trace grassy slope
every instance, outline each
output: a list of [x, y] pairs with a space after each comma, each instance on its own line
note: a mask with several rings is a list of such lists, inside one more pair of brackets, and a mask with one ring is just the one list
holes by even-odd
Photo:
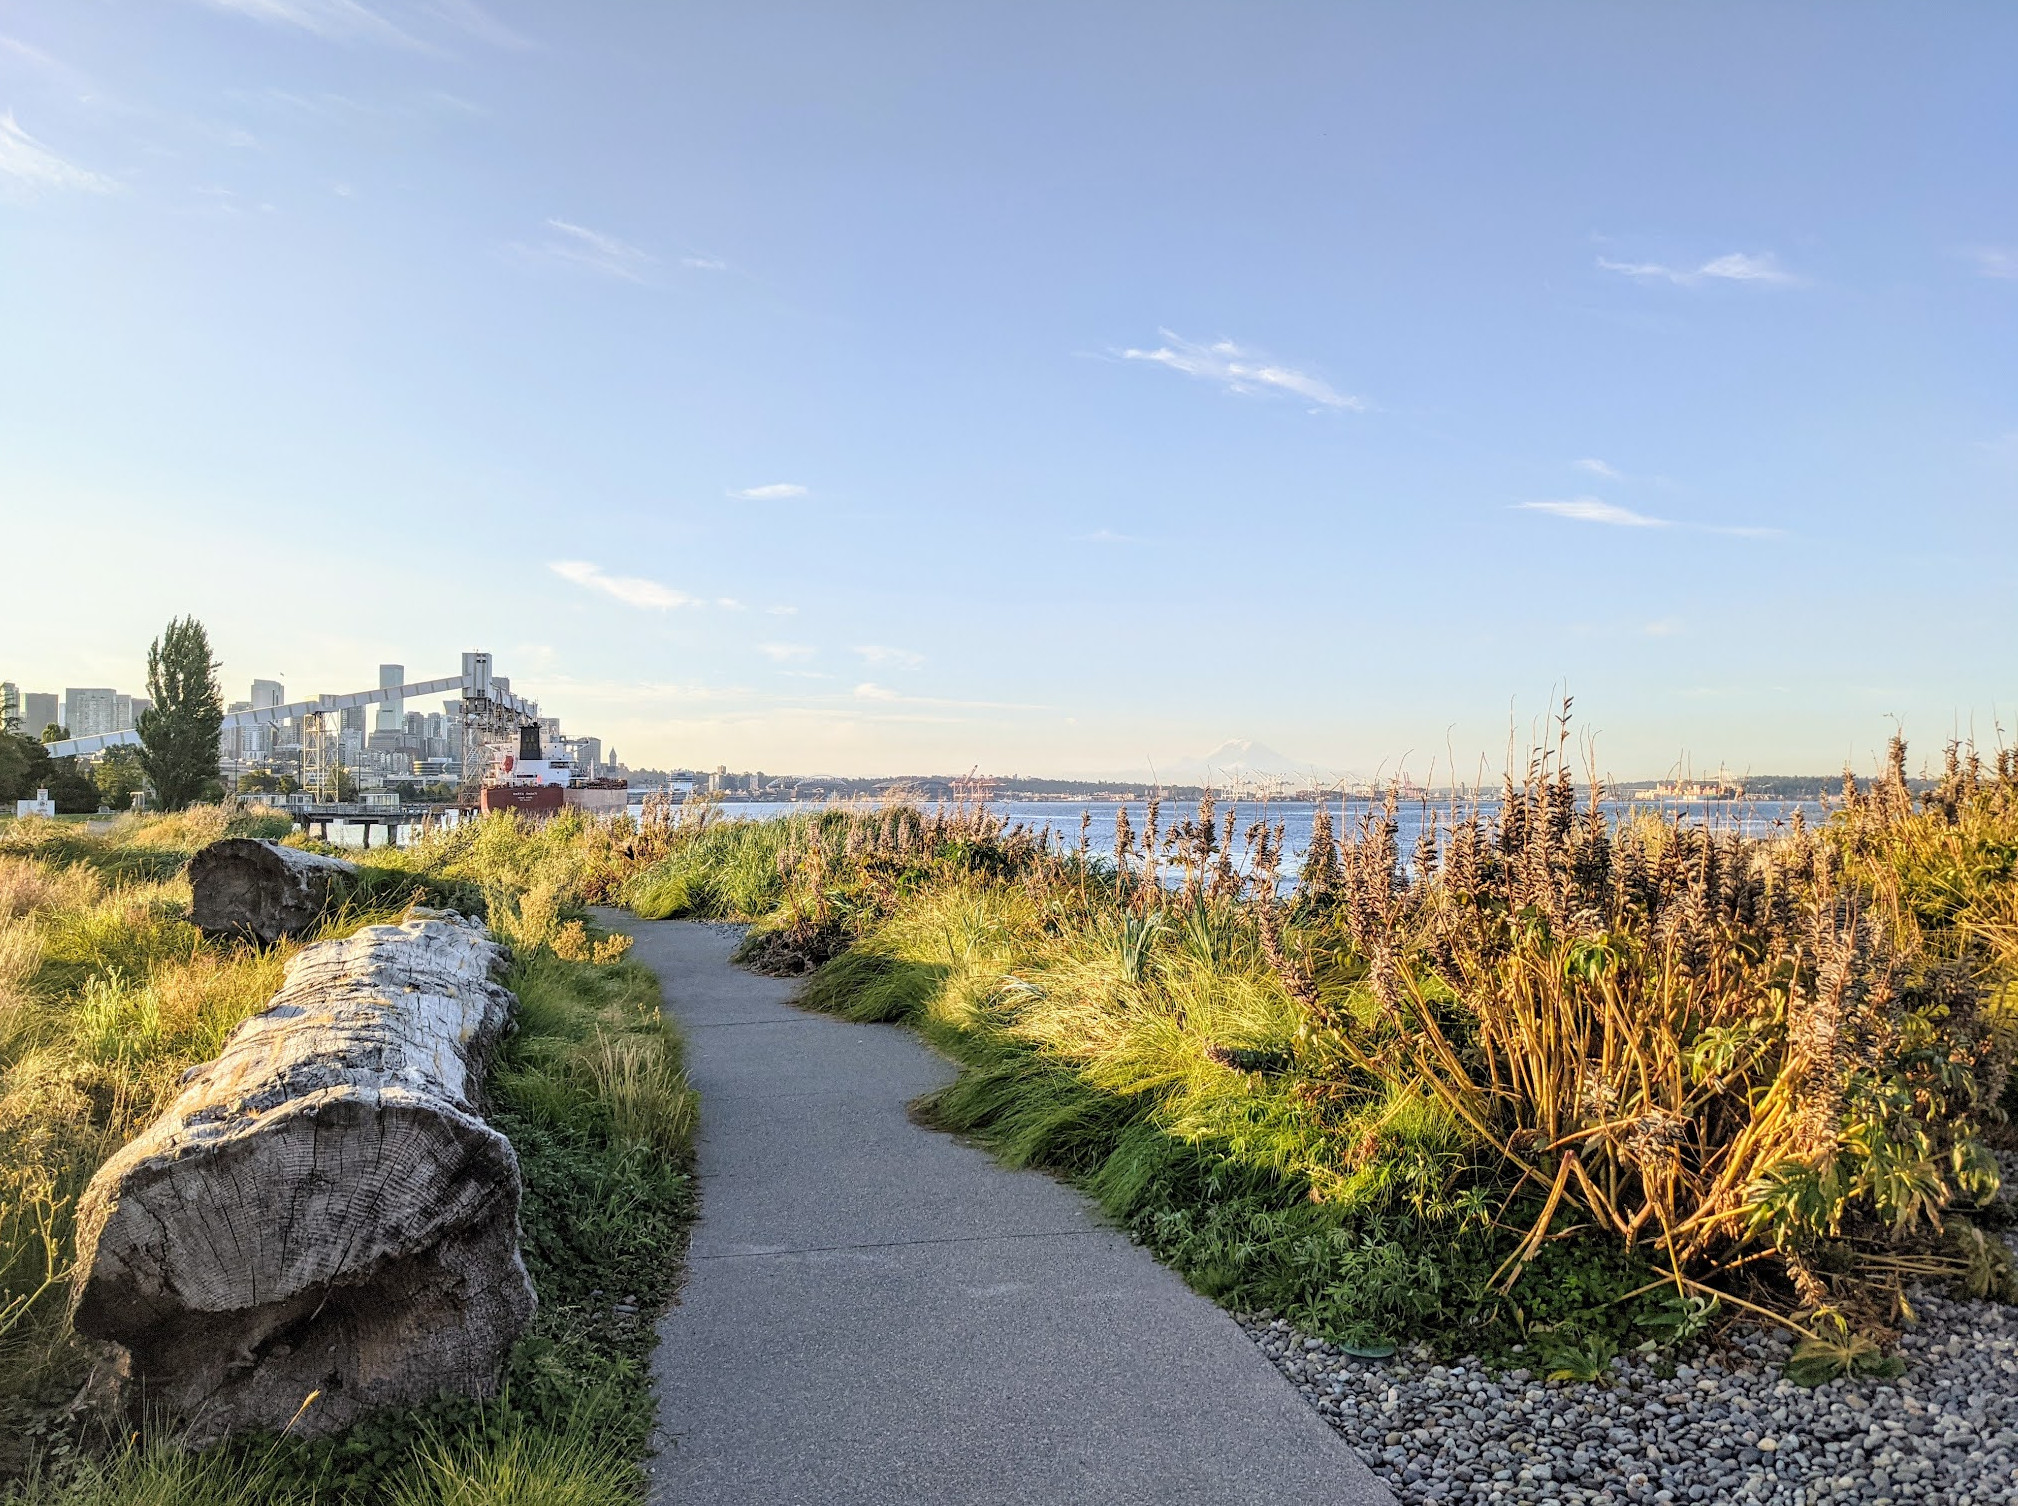
[[[1230, 1048], [1264, 1061], [1289, 1054], [1299, 1015], [1240, 927], [1221, 916], [1171, 930], [1132, 979], [1119, 936], [1095, 928], [1046, 931], [1021, 886], [972, 881], [924, 889], [811, 980], [804, 1003], [860, 1020], [905, 1021], [963, 1066], [960, 1078], [925, 1107], [941, 1127], [976, 1136], [1009, 1163], [1065, 1173], [1201, 1292], [1233, 1307], [1276, 1309], [1309, 1330], [1364, 1344], [1432, 1337], [1447, 1343], [1518, 1343], [1522, 1323], [1553, 1322], [1646, 1283], [1644, 1264], [1600, 1250], [1553, 1246], [1505, 1305], [1483, 1301], [1482, 1285], [1505, 1250], [1474, 1203], [1448, 1189], [1471, 1152], [1463, 1135], [1418, 1096], [1399, 1092], [1359, 1106], [1346, 1122], [1280, 1077], [1224, 1064], [1212, 1052]], [[1622, 1330], [1641, 1314], [1629, 1303], [1605, 1320]]]
[[[1939, 1249], [1928, 1207], [1947, 1207], [1952, 1228], [1990, 1186], [1976, 1135], [1994, 1131], [2018, 1014], [2018, 768], [1946, 786], [1915, 809], [1895, 771], [1823, 833], [1746, 846], [1644, 824], [1612, 837], [1542, 832], [1560, 805], [1554, 783], [1530, 789], [1526, 830], [1485, 834], [1520, 862], [1470, 855], [1462, 875], [1388, 886], [1395, 856], [1372, 836], [1341, 852], [1346, 900], [1299, 900], [1278, 946], [1253, 899], [1116, 893], [1114, 875], [966, 819], [949, 825], [900, 811], [708, 825], [632, 878], [624, 893], [640, 914], [738, 917], [757, 922], [745, 954], [761, 966], [832, 956], [804, 993], [812, 1008], [917, 1027], [964, 1070], [928, 1108], [944, 1127], [976, 1135], [1009, 1161], [1066, 1173], [1200, 1289], [1229, 1304], [1286, 1311], [1307, 1329], [1362, 1343], [1427, 1338], [1450, 1350], [1538, 1344], [1553, 1365], [1590, 1370], [1615, 1346], [1696, 1329], [1704, 1306], [1675, 1298], [1650, 1249], [1596, 1225], [1578, 1192], [1543, 1209], [1548, 1175], [1519, 1174], [1516, 1159], [1571, 1129], [1599, 1183], [1638, 1197], [1634, 1125], [1687, 1126], [1686, 1152], [1713, 1168], [1749, 1121], [1758, 1166], [1787, 1176], [1771, 1229], [1725, 1233], [1689, 1275], [1760, 1245], [1782, 1265], [1747, 1265], [1750, 1298], [1815, 1311], [1788, 1271], [1881, 1325], [1897, 1226], [1920, 1264], [1989, 1291], [2014, 1291], [2012, 1274]], [[1816, 948], [1846, 957], [1886, 1012], [1843, 1012], [1835, 1107], [1804, 1041], [1823, 1005]], [[1619, 1118], [1584, 1101], [1613, 1090], [1597, 1042], [1661, 1068], [1659, 1096]], [[1526, 1039], [1556, 1083], [1546, 1114], [1502, 1073]], [[1855, 884], [1878, 923], [1847, 931], [1828, 872]], [[1482, 1106], [1497, 1140], [1454, 1118], [1460, 1092], [1426, 1092], [1427, 1069]], [[1398, 987], [1381, 994], [1372, 959], [1399, 937]], [[1416, 1049], [1423, 1029], [1446, 1032], [1456, 1055], [1435, 1059]], [[1832, 1160], [1800, 1159], [1804, 1124], [1821, 1132]], [[1495, 1060], [1478, 1041], [1486, 1023], [1501, 1032]]]
[[1521, 1341], [1526, 1328], [1587, 1312], [1583, 1326], [1641, 1339], [1638, 1320], [1663, 1316], [1664, 1298], [1599, 1306], [1647, 1282], [1643, 1260], [1599, 1245], [1550, 1244], [1509, 1299], [1487, 1298], [1482, 1287], [1510, 1245], [1457, 1174], [1477, 1154], [1456, 1128], [1415, 1094], [1397, 1091], [1348, 1105], [1313, 1101], [1298, 1080], [1226, 1066], [1212, 1052], [1229, 1047], [1264, 1060], [1289, 1055], [1302, 1016], [1262, 954], [1252, 921], [1230, 906], [1173, 912], [1145, 937], [1117, 915], [1075, 913], [1068, 898], [1006, 874], [985, 845], [956, 839], [935, 857], [869, 878], [843, 859], [815, 878], [835, 913], [817, 916], [780, 876], [823, 828], [834, 847], [847, 822], [836, 815], [714, 824], [630, 881], [623, 897], [642, 916], [700, 915], [756, 921], [750, 953], [762, 958], [766, 933], [844, 926], [855, 942], [812, 976], [802, 1002], [858, 1020], [912, 1024], [964, 1070], [926, 1109], [944, 1128], [976, 1136], [1009, 1162], [1066, 1174], [1202, 1292], [1232, 1307], [1275, 1308], [1310, 1330], [1370, 1344], [1422, 1337], [1491, 1348]]
[[339, 931], [389, 916], [411, 897], [487, 899], [494, 924], [515, 943], [519, 1025], [492, 1066], [490, 1116], [517, 1149], [525, 1182], [524, 1251], [542, 1302], [533, 1327], [510, 1356], [504, 1395], [486, 1405], [458, 1398], [364, 1423], [334, 1441], [254, 1441], [189, 1460], [158, 1439], [111, 1450], [57, 1421], [52, 1405], [73, 1395], [85, 1362], [63, 1323], [61, 1278], [69, 1258], [68, 1208], [96, 1165], [160, 1109], [184, 1066], [212, 1055], [227, 1032], [271, 996], [292, 945], [264, 951], [207, 945], [186, 922], [187, 890], [178, 873], [190, 853], [228, 828], [217, 811], [126, 823], [98, 838], [52, 823], [21, 823], [0, 845], [0, 1240], [0, 1400], [16, 1450], [0, 1466], [18, 1473], [34, 1448], [48, 1467], [26, 1498], [71, 1506], [143, 1500], [185, 1506], [214, 1501], [613, 1502], [634, 1499], [652, 1418], [646, 1370], [655, 1313], [669, 1298], [692, 1201], [687, 1151], [693, 1104], [652, 975], [563, 917], [595, 885], [604, 853], [574, 828], [540, 833], [503, 821], [405, 853], [372, 873], [332, 928]]

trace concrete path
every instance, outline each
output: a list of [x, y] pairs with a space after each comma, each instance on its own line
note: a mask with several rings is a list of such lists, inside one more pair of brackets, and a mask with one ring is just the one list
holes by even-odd
[[635, 956], [659, 972], [671, 1010], [688, 1034], [690, 1072], [702, 1096], [698, 1149], [701, 1201], [686, 1287], [662, 1325], [655, 1367], [662, 1431], [652, 1501], [680, 1506], [1067, 1503], [1377, 1503], [1392, 1499], [1225, 1315], [1101, 1220], [1082, 1196], [1042, 1175], [1005, 1170], [983, 1152], [910, 1123], [906, 1103], [951, 1079], [952, 1068], [903, 1028], [855, 1025], [790, 1007], [795, 985], [731, 968], [732, 933], [687, 922], [642, 922], [609, 917], [637, 938]]

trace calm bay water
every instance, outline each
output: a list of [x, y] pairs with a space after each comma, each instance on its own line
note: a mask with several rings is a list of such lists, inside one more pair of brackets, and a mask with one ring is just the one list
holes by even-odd
[[[1785, 828], [1797, 808], [1811, 825], [1827, 818], [1821, 801], [1605, 801], [1603, 808], [1611, 820], [1642, 811], [1705, 826], [1763, 836]], [[1091, 817], [1087, 837], [1095, 855], [1112, 856], [1116, 812], [1125, 807], [1138, 839], [1146, 817], [1146, 803], [1138, 801], [992, 801], [988, 808], [995, 814], [1034, 832], [1049, 830], [1068, 847], [1078, 844], [1083, 814]], [[1294, 871], [1309, 843], [1316, 806], [1304, 801], [1236, 802], [1236, 854], [1251, 822], [1264, 819], [1285, 827], [1285, 870]], [[1398, 846], [1405, 860], [1427, 822], [1438, 819], [1448, 827], [1451, 808], [1444, 802], [1403, 803], [1397, 808]], [[761, 819], [822, 809], [817, 803], [755, 802], [728, 803], [719, 809], [727, 819]], [[1360, 823], [1379, 813], [1379, 803], [1359, 798], [1330, 804], [1334, 828], [1343, 834], [1357, 832]], [[1196, 802], [1165, 801], [1159, 818], [1165, 830], [1196, 815]], [[1481, 818], [1489, 822], [1497, 815], [1497, 799], [1479, 803]], [[865, 801], [851, 806], [856, 809], [878, 809], [883, 802]], [[1224, 821], [1227, 802], [1218, 804], [1215, 823]]]
[[[988, 804], [993, 813], [1036, 834], [1049, 829], [1067, 848], [1078, 844], [1082, 814], [1091, 817], [1087, 834], [1091, 851], [1098, 856], [1112, 856], [1116, 812], [1125, 807], [1138, 839], [1146, 819], [1145, 802], [1095, 801], [995, 801]], [[1736, 829], [1760, 837], [1784, 828], [1797, 808], [1812, 825], [1826, 818], [1827, 812], [1821, 801], [1607, 801], [1603, 809], [1614, 821], [1629, 813], [1644, 811], [1719, 829]], [[1309, 843], [1316, 806], [1306, 801], [1235, 801], [1237, 858], [1249, 824], [1262, 819], [1285, 827], [1285, 873], [1295, 872]], [[1437, 818], [1448, 827], [1451, 809], [1443, 802], [1412, 802], [1398, 806], [1398, 848], [1406, 860], [1426, 823]], [[724, 819], [757, 820], [824, 809], [823, 803], [755, 802], [727, 803], [719, 808]], [[1379, 813], [1380, 805], [1362, 798], [1330, 803], [1334, 825], [1342, 834], [1356, 832], [1362, 822]], [[1196, 802], [1165, 801], [1159, 817], [1165, 830], [1196, 816]], [[364, 829], [341, 821], [329, 823], [329, 839], [338, 846], [362, 846]], [[419, 827], [401, 827], [395, 845], [405, 845], [419, 834]], [[1496, 816], [1498, 801], [1480, 802], [1479, 813], [1488, 823]], [[852, 802], [850, 809], [877, 809], [887, 801]], [[374, 832], [374, 846], [386, 842], [383, 827]], [[1223, 822], [1227, 803], [1217, 806], [1216, 822]]]

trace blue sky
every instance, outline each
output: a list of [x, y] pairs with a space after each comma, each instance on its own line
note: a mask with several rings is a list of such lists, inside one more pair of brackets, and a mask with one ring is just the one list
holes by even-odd
[[1325, 770], [1474, 770], [1565, 686], [1621, 778], [1695, 765], [1803, 772], [1870, 764], [1897, 719], [1919, 748], [2014, 717], [2018, 615], [2018, 8], [1982, 5], [511, 5], [499, 0], [0, 0], [0, 502], [9, 549], [0, 603], [0, 674], [34, 688], [139, 683], [146, 639], [182, 611], [210, 624], [233, 696], [256, 674], [303, 693], [367, 685], [380, 658], [431, 674], [486, 646], [520, 687], [633, 762], [832, 771], [1102, 772], [1165, 765], [1244, 736]]

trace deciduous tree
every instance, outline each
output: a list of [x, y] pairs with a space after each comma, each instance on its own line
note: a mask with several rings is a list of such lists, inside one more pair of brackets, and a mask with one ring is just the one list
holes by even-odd
[[116, 810], [124, 810], [130, 806], [133, 794], [145, 787], [145, 775], [139, 750], [130, 746], [120, 746], [105, 750], [91, 772], [102, 803]]
[[172, 619], [161, 637], [149, 646], [147, 683], [152, 706], [138, 718], [142, 766], [162, 808], [181, 809], [216, 788], [219, 772], [219, 743], [223, 705], [206, 630], [195, 618]]

